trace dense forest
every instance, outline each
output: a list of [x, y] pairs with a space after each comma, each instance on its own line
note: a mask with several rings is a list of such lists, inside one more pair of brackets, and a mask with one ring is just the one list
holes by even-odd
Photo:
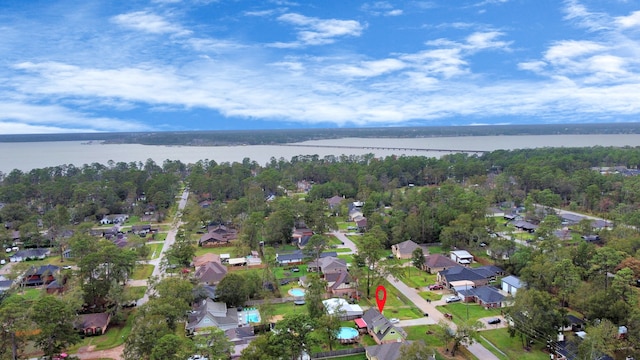
[[[178, 161], [125, 163], [111, 161], [107, 164], [65, 165], [26, 172], [15, 170], [0, 178], [0, 242], [9, 247], [17, 230], [26, 248], [52, 246], [61, 254], [67, 247], [87, 256], [80, 263], [80, 270], [90, 282], [82, 285], [85, 305], [108, 308], [111, 301], [110, 284], [123, 281], [118, 271], [107, 278], [94, 275], [94, 268], [108, 259], [118, 258], [119, 270], [126, 272], [142, 252], [139, 244], [132, 244], [131, 253], [118, 254], [112, 246], [87, 245], [91, 226], [110, 214], [166, 214], [173, 205], [183, 182], [198, 201], [186, 210], [183, 218], [187, 235], [207, 224], [225, 224], [239, 229], [242, 246], [249, 250], [258, 248], [260, 242], [270, 245], [283, 244], [290, 240], [293, 226], [301, 221], [320, 234], [334, 227], [326, 200], [334, 196], [365, 202], [362, 210], [368, 221], [367, 228], [378, 236], [385, 247], [410, 239], [418, 243], [441, 243], [443, 247], [475, 250], [488, 245], [497, 253], [509, 253], [508, 259], [499, 256], [495, 262], [527, 283], [527, 290], [517, 297], [511, 313], [516, 322], [512, 332], [529, 338], [535, 334], [544, 337], [554, 336], [568, 308], [583, 314], [606, 340], [613, 326], [625, 325], [630, 330], [625, 340], [589, 344], [604, 353], [624, 350], [624, 354], [637, 354], [636, 344], [640, 343], [640, 315], [637, 290], [633, 286], [640, 277], [640, 178], [636, 171], [640, 163], [640, 148], [554, 148], [489, 152], [483, 155], [453, 154], [441, 158], [352, 156], [297, 156], [290, 159], [273, 159], [264, 167], [246, 158], [242, 163], [219, 163], [205, 160], [186, 165]], [[598, 216], [613, 222], [613, 229], [595, 231], [584, 223], [574, 229], [578, 237], [597, 234], [602, 240], [600, 245], [583, 241], [562, 242], [553, 232], [562, 226], [553, 208], [562, 208]], [[503, 225], [500, 219], [486, 216], [491, 206], [507, 210], [522, 209], [525, 219], [540, 226], [527, 247], [508, 240], [492, 237]], [[10, 352], [16, 331], [0, 333], [5, 350], [0, 350], [0, 360]], [[174, 299], [182, 292], [179, 284], [159, 284], [158, 289]], [[299, 190], [301, 182], [310, 185], [303, 201], [295, 201], [286, 195]], [[175, 329], [175, 322], [182, 321], [184, 304], [180, 302], [179, 311], [166, 318], [170, 329]], [[338, 217], [347, 216], [347, 200], [330, 213]], [[59, 303], [46, 304], [36, 301], [33, 306], [59, 307], [61, 315], [70, 310]], [[2, 321], [11, 321], [13, 313], [0, 311]], [[61, 234], [71, 229], [76, 233], [68, 239]], [[205, 208], [197, 205], [200, 200], [211, 204]], [[80, 307], [83, 300], [66, 302]], [[32, 321], [41, 324], [47, 320], [36, 317]], [[0, 307], [18, 306], [4, 301]], [[168, 301], [154, 311], [170, 306]], [[152, 310], [142, 316], [157, 316]]]

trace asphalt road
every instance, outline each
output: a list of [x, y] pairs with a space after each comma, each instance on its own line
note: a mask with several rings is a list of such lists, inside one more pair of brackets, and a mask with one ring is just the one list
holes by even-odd
[[[395, 287], [398, 291], [407, 297], [422, 312], [430, 315], [419, 319], [400, 321], [397, 325], [401, 327], [436, 324], [442, 320], [447, 321], [452, 328], [456, 330], [456, 325], [452, 322], [445, 318], [443, 314], [434, 307], [440, 305], [444, 302], [444, 300], [428, 302], [418, 294], [418, 290], [412, 288], [408, 286], [403, 282], [388, 275], [387, 279], [391, 285]], [[473, 355], [482, 360], [500, 360], [496, 356], [478, 342], [465, 346]], [[343, 247], [349, 248], [353, 253], [357, 253], [357, 249], [355, 244], [345, 234], [335, 230], [332, 234], [344, 243]]]
[[[154, 259], [147, 262], [149, 264], [154, 265], [154, 269], [152, 273], [151, 277], [155, 277], [160, 278], [164, 276], [160, 265], [164, 257], [166, 252], [175, 242], [176, 236], [178, 229], [181, 224], [180, 218], [188, 200], [189, 193], [187, 189], [185, 189], [180, 199], [178, 206], [178, 211], [171, 228], [168, 232], [159, 256]], [[138, 306], [145, 304], [148, 301], [151, 289], [147, 289], [147, 291], [142, 298], [137, 301]], [[147, 280], [139, 280], [137, 281], [131, 281], [132, 285], [139, 286], [143, 286], [147, 285]]]

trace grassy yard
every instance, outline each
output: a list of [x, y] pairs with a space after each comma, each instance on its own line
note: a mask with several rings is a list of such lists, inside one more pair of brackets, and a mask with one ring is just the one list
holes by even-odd
[[125, 287], [124, 290], [124, 294], [126, 298], [133, 299], [139, 299], [143, 297], [145, 292], [146, 292], [147, 288], [146, 286], [138, 286], [134, 287]]
[[[308, 272], [307, 271], [307, 265], [295, 265], [297, 266], [277, 267], [273, 271], [276, 278], [277, 279], [289, 278], [306, 276]], [[292, 272], [290, 268], [297, 267], [299, 270], [299, 272]]]
[[139, 265], [137, 265], [131, 277], [134, 280], [144, 280], [148, 279], [151, 275], [153, 271], [154, 267], [153, 265], [143, 264]]
[[159, 257], [161, 251], [163, 246], [163, 244], [148, 244], [147, 246], [150, 248], [149, 255], [148, 259], [154, 259], [158, 257]]
[[232, 245], [228, 246], [220, 247], [197, 247], [196, 250], [195, 254], [196, 256], [200, 256], [208, 253], [223, 254], [233, 254], [236, 249], [236, 247]]
[[45, 291], [41, 288], [24, 288], [23, 291], [19, 291], [17, 292], [13, 295], [11, 296], [18, 296], [26, 301], [30, 301], [38, 299], [44, 292]]
[[438, 310], [443, 313], [449, 313], [453, 315], [453, 319], [454, 323], [458, 324], [467, 320], [467, 313], [469, 321], [475, 321], [481, 318], [485, 317], [496, 316], [500, 315], [500, 309], [486, 309], [478, 304], [464, 303], [452, 303], [442, 306], [437, 306]]
[[435, 283], [436, 279], [436, 274], [430, 274], [427, 272], [422, 271], [412, 266], [403, 268], [403, 274], [400, 278], [406, 285], [415, 288], [419, 288], [426, 287], [430, 285]]
[[[484, 339], [480, 338], [480, 342], [488, 349], [501, 359], [535, 360], [549, 359], [549, 354], [541, 351], [539, 346], [531, 349], [531, 351], [527, 351], [523, 350], [521, 339], [518, 337], [510, 337], [506, 328], [487, 331], [482, 331], [481, 334]], [[502, 351], [506, 356], [502, 355], [491, 346], [489, 342]]]
[[292, 302], [286, 302], [288, 303], [273, 304], [273, 311], [274, 315], [278, 315], [287, 316], [295, 314], [308, 314], [307, 307], [303, 305], [296, 305]]
[[125, 323], [126, 324], [109, 326], [105, 335], [86, 337], [79, 343], [68, 349], [69, 352], [76, 353], [79, 348], [85, 346], [95, 346], [95, 350], [104, 350], [113, 348], [122, 345], [129, 334], [130, 334], [135, 313], [133, 312], [128, 312], [128, 316]]
[[167, 236], [167, 233], [165, 232], [157, 232], [159, 233], [154, 234], [150, 241], [165, 241]]

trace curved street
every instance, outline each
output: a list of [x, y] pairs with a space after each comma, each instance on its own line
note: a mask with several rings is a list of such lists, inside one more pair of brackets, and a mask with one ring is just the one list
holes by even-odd
[[[399, 326], [406, 326], [427, 325], [436, 324], [441, 321], [446, 321], [451, 328], [455, 330], [457, 325], [444, 317], [442, 313], [436, 309], [436, 305], [441, 305], [442, 301], [435, 301], [430, 303], [420, 296], [416, 290], [408, 286], [403, 282], [391, 276], [387, 276], [386, 280], [401, 293], [407, 297], [421, 312], [429, 315], [420, 319], [400, 321]], [[500, 360], [497, 357], [481, 344], [476, 342], [465, 346], [469, 352], [479, 359], [484, 360]], [[352, 253], [357, 253], [357, 248], [354, 242], [349, 239], [345, 234], [339, 231], [333, 231], [331, 234], [344, 243], [342, 247], [351, 249]]]

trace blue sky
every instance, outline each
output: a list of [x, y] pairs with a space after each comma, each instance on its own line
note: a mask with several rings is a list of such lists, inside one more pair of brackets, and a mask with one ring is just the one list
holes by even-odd
[[487, 0], [381, 1], [331, 0], [302, 1], [184, 0], [115, 1], [71, 0], [0, 1], [0, 134], [111, 131], [206, 130], [335, 127], [624, 122], [638, 122], [640, 111], [640, 4], [635, 0]]

